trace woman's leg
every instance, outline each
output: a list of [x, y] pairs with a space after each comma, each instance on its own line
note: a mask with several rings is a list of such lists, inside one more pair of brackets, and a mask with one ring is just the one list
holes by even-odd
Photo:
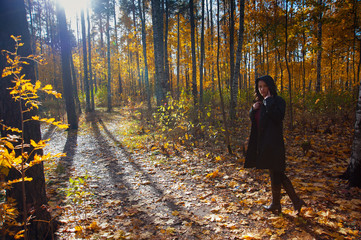
[[280, 200], [281, 202], [281, 197], [282, 175], [280, 172], [276, 172], [272, 170], [270, 170], [271, 185], [272, 193], [272, 201], [271, 205], [267, 206], [264, 206], [265, 209], [269, 211], [275, 211], [280, 213], [281, 211], [281, 205]]
[[291, 182], [284, 172], [282, 172], [280, 176], [281, 181], [284, 188], [286, 192], [290, 198], [294, 206], [295, 211], [300, 212], [302, 207], [303, 205], [304, 207], [305, 203], [302, 199], [301, 200], [295, 191], [293, 186]]

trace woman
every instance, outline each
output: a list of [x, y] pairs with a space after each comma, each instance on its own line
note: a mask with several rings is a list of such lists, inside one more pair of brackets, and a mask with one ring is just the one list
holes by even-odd
[[249, 140], [244, 168], [269, 169], [270, 173], [272, 194], [272, 203], [268, 206], [264, 206], [265, 210], [281, 213], [281, 186], [283, 186], [293, 203], [295, 211], [299, 214], [305, 203], [296, 193], [289, 178], [285, 174], [285, 149], [283, 137], [283, 121], [285, 114], [286, 103], [283, 98], [277, 95], [277, 91], [274, 81], [270, 76], [266, 75], [256, 79], [255, 90], [256, 100], [251, 109], [250, 116], [252, 122], [250, 139]]

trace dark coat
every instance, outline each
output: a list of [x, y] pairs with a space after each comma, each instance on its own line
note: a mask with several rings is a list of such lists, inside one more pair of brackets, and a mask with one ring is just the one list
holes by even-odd
[[284, 99], [277, 95], [266, 98], [260, 108], [259, 128], [257, 125], [255, 118], [255, 110], [252, 108], [250, 112], [250, 117], [252, 122], [251, 131], [244, 167], [246, 168], [269, 169], [280, 171], [285, 171], [285, 149], [283, 137], [283, 121], [285, 114], [286, 103], [285, 103]]

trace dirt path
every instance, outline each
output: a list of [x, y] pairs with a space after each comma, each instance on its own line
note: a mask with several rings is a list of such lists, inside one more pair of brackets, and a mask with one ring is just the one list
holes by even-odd
[[[94, 114], [85, 121], [78, 132], [60, 132], [50, 128], [45, 137], [51, 137], [51, 142], [47, 149], [57, 152], [66, 152], [68, 156], [60, 160], [60, 164], [66, 173], [61, 174], [62, 179], [67, 179], [68, 176], [82, 176], [86, 174], [90, 176], [89, 185], [90, 190], [94, 195], [83, 204], [92, 206], [84, 210], [79, 206], [76, 216], [72, 216], [71, 206], [66, 206], [70, 211], [62, 217], [63, 226], [59, 232], [60, 239], [68, 239], [76, 234], [75, 228], [79, 223], [92, 232], [99, 232], [99, 234], [93, 234], [94, 239], [98, 236], [102, 238], [117, 238], [121, 236], [133, 238], [156, 239], [163, 238], [167, 239], [175, 237], [187, 239], [203, 239], [207, 236], [212, 236], [211, 230], [205, 221], [195, 214], [188, 211], [180, 205], [185, 205], [180, 195], [172, 196], [173, 192], [178, 192], [180, 188], [185, 189], [184, 185], [170, 175], [168, 171], [152, 168], [148, 161], [140, 155], [131, 155], [124, 150], [115, 134], [119, 123], [123, 120], [121, 116], [114, 115], [105, 121], [98, 115]], [[189, 188], [186, 194], [189, 198], [187, 202], [191, 201], [192, 193]], [[199, 209], [199, 214], [203, 216], [205, 209]], [[79, 231], [77, 237], [83, 236]]]
[[[69, 186], [67, 179], [71, 177], [90, 175], [85, 190], [94, 194], [84, 198], [84, 202], [77, 205], [69, 203], [64, 206], [65, 199], [58, 196], [50, 202], [54, 207], [62, 204], [59, 220], [62, 224], [57, 232], [59, 239], [241, 239], [245, 238], [252, 239], [278, 239], [329, 239], [325, 234], [316, 232], [314, 223], [307, 218], [300, 219], [293, 214], [289, 200], [284, 198], [284, 215], [280, 217], [262, 211], [261, 205], [267, 203], [270, 196], [267, 187], [267, 172], [243, 171], [237, 163], [230, 162], [222, 167], [222, 176], [209, 175], [218, 172], [213, 162], [201, 161], [197, 158], [178, 156], [169, 158], [150, 152], [129, 153], [122, 144], [122, 136], [118, 136], [118, 129], [126, 119], [119, 113], [106, 114], [97, 112], [81, 121], [80, 128], [77, 132], [61, 131], [51, 128], [44, 131], [45, 138], [51, 138], [50, 144], [45, 151], [64, 152], [68, 155], [57, 162], [57, 174], [48, 176], [51, 186], [64, 187]], [[166, 162], [161, 164], [153, 159], [166, 158]], [[323, 232], [334, 231], [321, 226]]]

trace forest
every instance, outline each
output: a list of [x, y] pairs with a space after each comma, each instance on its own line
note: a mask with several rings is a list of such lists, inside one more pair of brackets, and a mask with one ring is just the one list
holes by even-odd
[[[0, 0], [0, 218], [0, 239], [261, 239], [361, 239], [361, 2], [356, 0], [77, 0]], [[271, 112], [268, 98], [285, 100], [286, 106], [280, 127], [285, 149], [286, 172], [302, 202], [298, 208], [285, 184], [279, 195], [279, 211], [267, 211], [267, 204], [274, 205], [275, 195], [272, 170], [245, 168], [252, 140], [253, 123], [262, 129], [264, 108]], [[263, 76], [272, 76], [278, 95], [263, 96], [257, 79]], [[252, 115], [257, 102], [262, 104], [259, 117]], [[256, 135], [261, 138], [263, 129]]]

